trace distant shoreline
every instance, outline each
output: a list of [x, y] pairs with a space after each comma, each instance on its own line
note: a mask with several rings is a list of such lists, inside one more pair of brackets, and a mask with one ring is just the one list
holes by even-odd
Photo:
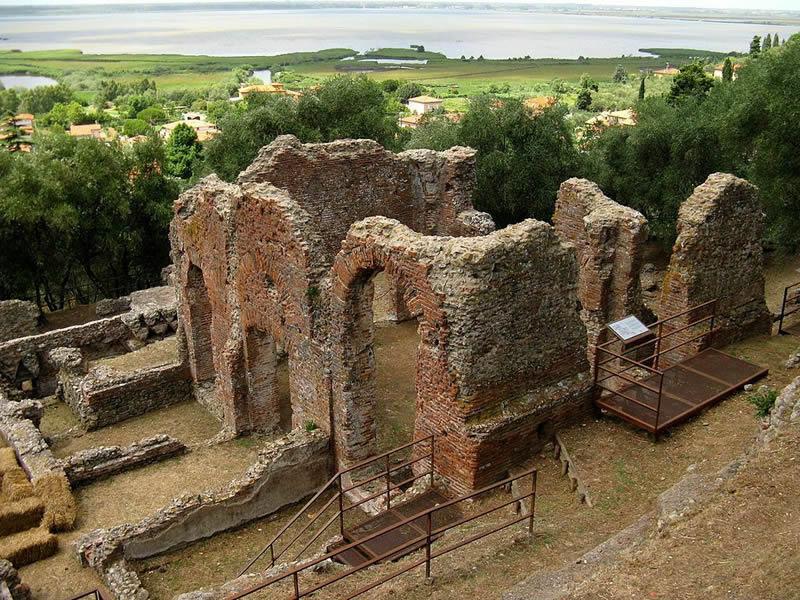
[[131, 3], [110, 5], [94, 2], [59, 5], [0, 4], [0, 17], [48, 16], [94, 14], [109, 14], [134, 12], [187, 12], [240, 11], [345, 10], [350, 9], [371, 11], [390, 10], [450, 10], [484, 12], [510, 12], [584, 16], [646, 18], [683, 21], [782, 26], [800, 25], [800, 11], [743, 9], [717, 10], [700, 8], [611, 6], [605, 7], [589, 4], [545, 4], [503, 3], [491, 6], [478, 2], [433, 2], [390, 0], [369, 0], [370, 6], [355, 0], [311, 0], [285, 1], [280, 0], [273, 2], [160, 2], [139, 4]]

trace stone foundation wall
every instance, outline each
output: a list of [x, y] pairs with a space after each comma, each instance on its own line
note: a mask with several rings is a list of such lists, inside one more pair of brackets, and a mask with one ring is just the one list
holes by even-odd
[[16, 388], [40, 397], [52, 394], [56, 391], [58, 366], [49, 360], [49, 351], [62, 347], [79, 347], [87, 359], [124, 353], [171, 334], [177, 329], [177, 309], [174, 288], [162, 287], [135, 292], [131, 296], [131, 309], [127, 313], [57, 330], [0, 342], [0, 383]]
[[578, 296], [582, 306], [582, 318], [587, 328], [588, 340], [588, 356], [591, 364], [594, 358], [593, 346], [605, 341], [606, 324], [632, 314], [647, 322], [641, 289], [640, 272], [642, 267], [644, 246], [647, 236], [647, 221], [641, 214], [630, 208], [620, 205], [606, 197], [597, 185], [585, 179], [570, 179], [560, 185], [553, 222], [560, 238], [576, 247], [579, 268], [578, 277], [579, 287]]
[[67, 477], [73, 486], [84, 484], [122, 472], [136, 468], [181, 454], [187, 450], [186, 446], [181, 442], [165, 434], [159, 434], [136, 442], [126, 447], [114, 446], [102, 446], [79, 451], [60, 461]]
[[130, 373], [122, 373], [104, 365], [93, 367], [85, 374], [76, 373], [72, 370], [62, 370], [59, 377], [63, 398], [87, 430], [99, 428], [143, 414], [159, 408], [187, 400], [192, 397], [191, 377], [187, 365], [179, 363], [174, 363], [147, 368]]
[[[720, 329], [713, 339], [715, 344], [722, 345], [753, 335], [770, 333], [772, 320], [765, 301], [765, 285], [762, 243], [764, 216], [757, 189], [746, 181], [728, 174], [716, 173], [709, 176], [680, 207], [677, 228], [678, 234], [663, 285], [659, 317], [663, 318], [680, 313], [690, 308], [714, 299], [718, 299], [716, 324]], [[669, 358], [676, 360], [695, 351], [693, 344], [687, 344], [683, 349], [674, 351]], [[685, 318], [673, 323], [673, 330], [686, 325], [689, 321]], [[683, 333], [670, 338], [672, 345], [681, 341]], [[685, 336], [700, 332], [690, 328]], [[707, 311], [696, 316], [706, 316]]]
[[0, 302], [0, 342], [26, 336], [35, 334], [37, 329], [39, 313], [38, 307], [32, 302], [20, 300], [6, 300]]
[[321, 431], [309, 432], [297, 429], [260, 453], [258, 461], [241, 477], [222, 489], [197, 495], [185, 495], [174, 500], [170, 505], [137, 523], [121, 525], [110, 529], [93, 531], [79, 539], [75, 546], [82, 564], [95, 568], [114, 594], [123, 599], [147, 597], [136, 575], [126, 564], [126, 559], [139, 559], [158, 554], [268, 515], [313, 493], [328, 480], [331, 466], [328, 437]]

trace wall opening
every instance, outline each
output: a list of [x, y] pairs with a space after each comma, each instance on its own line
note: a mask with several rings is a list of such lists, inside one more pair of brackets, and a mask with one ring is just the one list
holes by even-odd
[[215, 378], [212, 337], [212, 308], [208, 292], [201, 268], [191, 264], [188, 271], [185, 293], [189, 307], [189, 320], [187, 333], [187, 342], [191, 369], [194, 380], [199, 384], [213, 382]]
[[250, 328], [247, 332], [245, 345], [248, 391], [248, 410], [251, 430], [290, 430], [292, 412], [288, 386], [288, 367], [286, 359], [279, 361], [275, 340], [271, 335], [257, 328]]

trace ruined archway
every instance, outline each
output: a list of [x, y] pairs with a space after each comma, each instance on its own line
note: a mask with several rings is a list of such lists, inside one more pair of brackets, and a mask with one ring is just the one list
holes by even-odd
[[189, 357], [189, 362], [193, 378], [198, 386], [209, 386], [213, 384], [215, 377], [212, 336], [212, 307], [202, 270], [194, 264], [190, 264], [187, 273], [184, 295], [189, 308], [188, 313], [187, 342]]

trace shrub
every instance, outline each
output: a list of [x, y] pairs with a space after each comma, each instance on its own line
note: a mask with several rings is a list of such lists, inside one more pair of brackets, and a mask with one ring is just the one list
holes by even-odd
[[778, 393], [776, 390], [763, 386], [755, 393], [750, 395], [747, 399], [756, 409], [757, 416], [763, 418], [769, 415], [778, 397]]
[[314, 421], [310, 420], [306, 420], [304, 423], [304, 429], [309, 432], [315, 431], [318, 427]]

